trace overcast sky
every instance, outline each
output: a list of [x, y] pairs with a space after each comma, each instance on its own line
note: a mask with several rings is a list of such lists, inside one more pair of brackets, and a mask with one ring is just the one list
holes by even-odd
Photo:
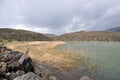
[[84, 30], [104, 30], [109, 28], [116, 27], [120, 26], [120, 0], [0, 0], [0, 28], [10, 28], [21, 29], [30, 30], [42, 33], [49, 33], [60, 34], [64, 33], [69, 32]]

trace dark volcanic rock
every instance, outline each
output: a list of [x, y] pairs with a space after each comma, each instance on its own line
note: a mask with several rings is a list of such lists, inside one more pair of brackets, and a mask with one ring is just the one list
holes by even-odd
[[34, 72], [34, 67], [32, 65], [32, 60], [28, 55], [28, 53], [25, 53], [25, 55], [24, 53], [18, 61], [20, 63], [20, 67], [22, 71], [23, 69], [26, 73], [29, 72]]
[[34, 72], [34, 68], [32, 64], [30, 63], [32, 62], [31, 58], [27, 58], [23, 60], [22, 64], [20, 64], [21, 71], [22, 70], [23, 70], [27, 73], [28, 72]]

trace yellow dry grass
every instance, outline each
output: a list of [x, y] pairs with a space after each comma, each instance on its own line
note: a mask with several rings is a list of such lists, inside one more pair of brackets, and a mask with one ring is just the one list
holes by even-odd
[[77, 67], [77, 66], [79, 63], [79, 59], [76, 55], [71, 52], [67, 51], [64, 51], [56, 50], [56, 47], [60, 45], [65, 44], [65, 42], [59, 41], [32, 41], [30, 42], [18, 42], [10, 43], [6, 44], [7, 47], [14, 50], [20, 51], [24, 53], [28, 50], [29, 50], [29, 56], [33, 59], [40, 63], [44, 63], [49, 65], [53, 67], [55, 67], [61, 69], [72, 68]]

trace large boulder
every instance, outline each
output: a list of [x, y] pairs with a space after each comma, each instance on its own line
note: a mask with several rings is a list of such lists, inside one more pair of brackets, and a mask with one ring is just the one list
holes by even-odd
[[34, 73], [38, 75], [39, 76], [44, 79], [48, 79], [51, 74], [50, 70], [49, 70], [43, 66], [38, 63], [34, 62], [32, 64], [34, 67]]
[[16, 73], [12, 72], [11, 73], [9, 77], [10, 80], [14, 80], [13, 79], [19, 76], [21, 76], [25, 74], [25, 72], [21, 70], [18, 70]]
[[26, 58], [28, 59], [24, 59], [24, 61], [23, 61], [21, 65], [20, 63], [20, 69], [25, 71], [25, 73], [30, 72], [34, 72], [34, 67], [33, 67], [31, 58]]
[[12, 80], [44, 80], [37, 75], [31, 72], [27, 73], [27, 74], [17, 77], [14, 79]]
[[[5, 62], [9, 64], [17, 60], [19, 60], [20, 56], [21, 58], [22, 53], [17, 51], [14, 51], [5, 47], [2, 47], [2, 49], [0, 49], [0, 62]], [[16, 60], [16, 58], [17, 58], [17, 59]]]

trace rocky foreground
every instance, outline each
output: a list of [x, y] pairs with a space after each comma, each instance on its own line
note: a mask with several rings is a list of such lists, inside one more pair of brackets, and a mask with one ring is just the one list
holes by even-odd
[[52, 76], [51, 77], [51, 72], [47, 69], [43, 67], [43, 66], [36, 63], [32, 61], [32, 60], [28, 55], [28, 53], [23, 54], [23, 53], [16, 51], [14, 51], [3, 46], [0, 46], [0, 80], [59, 80], [56, 77]]
[[[0, 80], [67, 80], [65, 79], [58, 79], [57, 77], [53, 76], [51, 71], [44, 67], [40, 64], [37, 63], [33, 61], [32, 60], [28, 55], [28, 52], [24, 53], [18, 51], [14, 51], [5, 47], [0, 45]], [[81, 80], [91, 80], [86, 76], [84, 76], [79, 79]], [[75, 79], [71, 79], [69, 80], [73, 80]]]

